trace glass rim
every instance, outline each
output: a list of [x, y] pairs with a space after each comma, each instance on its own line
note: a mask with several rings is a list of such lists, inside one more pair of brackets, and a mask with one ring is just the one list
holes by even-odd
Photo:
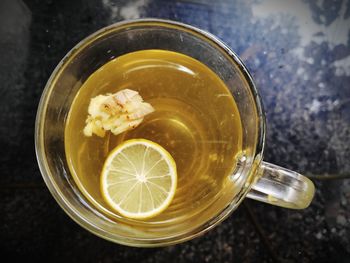
[[175, 26], [177, 30], [186, 30], [201, 36], [207, 41], [211, 41], [226, 54], [239, 69], [244, 78], [247, 82], [255, 105], [259, 122], [254, 155], [251, 170], [247, 179], [255, 173], [254, 167], [259, 167], [262, 160], [265, 141], [266, 124], [265, 123], [265, 116], [261, 99], [257, 89], [247, 68], [239, 57], [231, 48], [218, 38], [210, 33], [194, 26], [179, 22], [170, 20], [154, 18], [139, 18], [141, 19], [124, 20], [102, 28], [89, 35], [83, 39], [70, 50], [61, 60], [51, 74], [42, 93], [36, 116], [35, 125], [35, 149], [38, 165], [43, 179], [51, 194], [65, 213], [83, 228], [100, 237], [116, 243], [130, 246], [143, 247], [156, 247], [170, 245], [180, 243], [192, 239], [205, 233], [220, 223], [230, 215], [242, 201], [250, 189], [251, 183], [245, 190], [243, 194], [239, 197], [237, 202], [232, 202], [224, 208], [210, 220], [203, 224], [187, 232], [178, 235], [152, 239], [132, 238], [116, 234], [112, 234], [100, 228], [92, 222], [83, 217], [75, 207], [71, 205], [65, 196], [56, 184], [52, 177], [45, 153], [45, 144], [43, 140], [44, 126], [48, 100], [53, 89], [53, 83], [58, 76], [60, 71], [69, 60], [75, 53], [75, 51], [80, 50], [83, 46], [95, 41], [102, 33], [112, 31], [126, 25], [134, 26], [143, 23], [154, 23], [166, 25]]

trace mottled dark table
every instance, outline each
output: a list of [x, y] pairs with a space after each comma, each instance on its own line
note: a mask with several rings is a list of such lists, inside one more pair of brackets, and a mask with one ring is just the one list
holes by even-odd
[[[350, 30], [350, 1], [272, 0], [183, 1], [137, 0], [128, 1], [102, 0], [78, 1], [0, 0], [0, 7], [0, 214], [0, 245], [1, 255], [50, 262], [350, 262]], [[43, 182], [36, 162], [33, 137], [36, 110], [41, 93], [53, 69], [66, 52], [84, 37], [102, 27], [117, 21], [140, 17], [152, 17], [167, 18], [192, 24], [213, 33], [230, 45], [243, 59], [251, 72], [260, 91], [266, 110], [268, 126], [265, 160], [299, 171], [313, 179], [317, 187], [317, 192], [314, 200], [307, 210], [293, 211], [246, 200], [232, 216], [205, 236], [183, 244], [159, 249], [139, 249], [120, 246], [95, 237], [72, 221], [55, 202]]]

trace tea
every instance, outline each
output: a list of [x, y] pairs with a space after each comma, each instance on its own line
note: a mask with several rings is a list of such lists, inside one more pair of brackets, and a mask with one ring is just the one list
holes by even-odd
[[[236, 162], [235, 156], [241, 151], [242, 141], [242, 129], [240, 117], [236, 104], [230, 92], [221, 79], [206, 66], [197, 60], [185, 55], [171, 51], [157, 50], [143, 50], [121, 56], [105, 64], [91, 75], [81, 87], [72, 104], [66, 121], [65, 136], [65, 148], [68, 165], [75, 182], [85, 197], [101, 211], [113, 219], [122, 219], [122, 216], [112, 210], [103, 199], [100, 190], [100, 176], [103, 164], [111, 150], [126, 140], [134, 138], [141, 138], [150, 140], [157, 143], [166, 149], [176, 161], [178, 181], [174, 199], [166, 210], [148, 221], [157, 222], [193, 216], [208, 208], [227, 185], [227, 180], [234, 170]], [[98, 95], [118, 92], [118, 90], [129, 89], [139, 92], [143, 99], [152, 105], [155, 111], [147, 116], [137, 128], [123, 133], [116, 136], [110, 133], [102, 138], [97, 136], [87, 137], [83, 134], [89, 101]]]

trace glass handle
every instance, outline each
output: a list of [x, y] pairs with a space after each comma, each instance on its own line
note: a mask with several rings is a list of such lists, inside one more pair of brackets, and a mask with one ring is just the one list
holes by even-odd
[[260, 175], [257, 181], [253, 184], [251, 189], [247, 196], [252, 199], [275, 205], [288, 208], [297, 209], [303, 209], [309, 206], [313, 198], [315, 190], [314, 184], [311, 180], [304, 176], [295, 172], [263, 161], [258, 172]]

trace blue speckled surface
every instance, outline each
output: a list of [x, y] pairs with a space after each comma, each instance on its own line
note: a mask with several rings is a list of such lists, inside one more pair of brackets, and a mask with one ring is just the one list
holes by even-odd
[[[0, 5], [0, 163], [0, 196], [0, 248], [7, 254], [21, 258], [44, 259], [51, 262], [348, 262], [350, 255], [350, 64], [350, 1], [304, 0], [287, 1], [273, 0], [239, 1], [219, 0], [215, 1], [203, 0], [181, 1], [149, 0], [115, 1], [111, 0], [69, 1], [39, 1], [1, 0]], [[211, 32], [227, 43], [243, 60], [249, 69], [258, 87], [266, 110], [267, 122], [266, 160], [303, 173], [314, 179], [317, 189], [316, 197], [308, 209], [300, 211], [287, 210], [247, 200], [229, 219], [203, 237], [180, 245], [157, 249], [134, 249], [113, 244], [94, 236], [74, 223], [57, 205], [43, 183], [35, 158], [33, 137], [36, 109], [43, 88], [52, 71], [61, 58], [81, 39], [100, 28], [117, 21], [139, 17], [160, 17], [185, 22]]]

